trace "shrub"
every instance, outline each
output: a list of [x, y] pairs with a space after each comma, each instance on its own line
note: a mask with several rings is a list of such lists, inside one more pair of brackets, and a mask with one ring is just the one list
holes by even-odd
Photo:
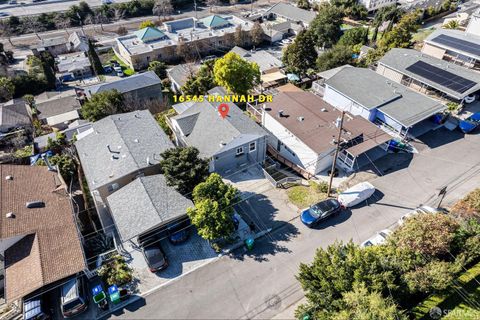
[[123, 257], [116, 255], [99, 269], [98, 273], [102, 278], [105, 283], [109, 286], [114, 285], [121, 286], [127, 284], [133, 280], [133, 270], [128, 266]]

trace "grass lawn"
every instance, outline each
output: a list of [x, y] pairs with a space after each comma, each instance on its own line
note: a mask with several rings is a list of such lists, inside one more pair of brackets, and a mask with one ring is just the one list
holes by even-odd
[[440, 308], [445, 316], [441, 319], [450, 320], [455, 320], [459, 319], [466, 320], [473, 320], [480, 319], [480, 310], [471, 305], [477, 304], [480, 300], [480, 263], [479, 263], [468, 270], [459, 277], [453, 287], [447, 293], [433, 295], [429, 297], [412, 310], [416, 319], [430, 319], [429, 314], [430, 310], [435, 307]]
[[311, 182], [310, 186], [293, 186], [287, 190], [287, 194], [290, 202], [296, 206], [300, 209], [305, 208], [322, 200], [326, 198], [326, 193], [316, 189], [318, 188]]
[[101, 55], [100, 58], [102, 62], [103, 65], [108, 64], [110, 64], [110, 61], [113, 60], [117, 61], [120, 65], [125, 75], [128, 76], [135, 74], [135, 71], [125, 64], [122, 60], [117, 57], [113, 51], [114, 50], [110, 50], [110, 51], [106, 53]]
[[420, 29], [417, 33], [413, 34], [412, 39], [415, 42], [422, 42], [436, 29], [432, 28], [428, 28], [430, 29]]

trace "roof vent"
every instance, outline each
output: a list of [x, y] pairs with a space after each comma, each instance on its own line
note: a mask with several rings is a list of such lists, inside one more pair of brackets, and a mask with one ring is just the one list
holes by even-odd
[[226, 143], [225, 142], [221, 142], [220, 145], [222, 147], [226, 145]]
[[284, 110], [279, 110], [278, 113], [278, 117], [283, 117], [284, 115]]
[[13, 176], [9, 175], [8, 176], [7, 175], [5, 179], [8, 180], [13, 180]]
[[326, 108], [322, 108], [321, 111], [322, 112], [327, 112], [327, 109]]
[[297, 116], [297, 120], [300, 122], [303, 122], [304, 121], [304, 117], [302, 116], [298, 117]]
[[115, 154], [112, 154], [111, 156], [111, 160], [115, 160], [119, 159], [119, 156]]
[[139, 140], [138, 139], [134, 139], [134, 142], [139, 143]]
[[15, 214], [13, 212], [9, 212], [6, 214], [6, 218], [13, 218], [11, 219], [15, 218]]
[[45, 207], [45, 203], [42, 201], [31, 201], [26, 203], [26, 207], [30, 209], [31, 208], [41, 208]]
[[152, 165], [151, 160], [150, 162], [150, 157], [147, 157], [146, 159], [147, 165]]

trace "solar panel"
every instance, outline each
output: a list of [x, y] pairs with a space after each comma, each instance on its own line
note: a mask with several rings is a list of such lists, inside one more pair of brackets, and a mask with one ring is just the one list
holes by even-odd
[[446, 35], [442, 34], [432, 39], [432, 41], [442, 44], [455, 49], [458, 49], [465, 52], [475, 55], [480, 56], [480, 45], [473, 42], [471, 42], [456, 38]]
[[443, 69], [439, 68], [429, 64], [419, 60], [405, 69], [419, 76], [429, 80], [444, 87], [448, 88], [458, 93], [463, 93], [470, 89], [476, 85], [476, 83], [472, 81], [459, 76], [452, 73]]

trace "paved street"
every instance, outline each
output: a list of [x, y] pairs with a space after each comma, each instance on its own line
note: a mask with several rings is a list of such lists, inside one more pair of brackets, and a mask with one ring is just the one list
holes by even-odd
[[465, 136], [458, 131], [450, 132], [442, 128], [424, 136], [416, 146], [421, 151], [399, 168], [392, 168], [389, 174], [375, 179], [373, 183], [378, 189], [374, 201], [327, 221], [316, 230], [306, 228], [297, 218], [258, 241], [254, 250], [246, 253], [240, 249], [235, 255], [223, 257], [205, 267], [187, 275], [151, 294], [112, 316], [116, 318], [131, 319], [240, 318], [271, 318], [302, 298], [303, 294], [295, 278], [300, 262], [311, 262], [316, 248], [330, 244], [337, 240], [347, 241], [351, 239], [358, 243], [365, 240], [378, 231], [394, 224], [403, 214], [421, 204], [433, 204], [437, 199], [438, 188], [447, 185], [448, 193], [444, 203], [448, 203], [460, 197], [480, 183], [480, 134]]

